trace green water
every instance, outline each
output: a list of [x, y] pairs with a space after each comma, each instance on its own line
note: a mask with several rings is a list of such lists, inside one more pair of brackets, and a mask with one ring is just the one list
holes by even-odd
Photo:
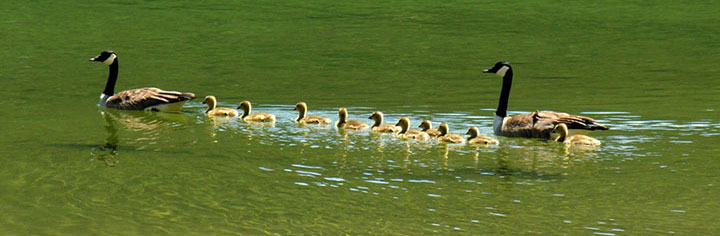
[[[665, 1], [353, 1], [265, 1], [109, 1], [94, 3], [67, 1], [3, 1], [0, 6], [0, 132], [0, 234], [5, 235], [397, 235], [456, 234], [460, 235], [537, 234], [564, 235], [717, 235], [720, 206], [719, 113], [720, 4], [712, 1], [669, 2]], [[501, 59], [514, 64], [515, 78], [510, 99], [511, 115], [541, 109], [591, 116], [613, 129], [590, 134], [604, 143], [596, 150], [566, 150], [562, 145], [538, 140], [501, 138], [499, 147], [482, 148], [401, 141], [388, 135], [338, 131], [330, 127], [300, 127], [293, 123], [295, 102], [307, 101], [311, 113], [336, 118], [337, 107], [347, 107], [351, 118], [365, 121], [372, 111], [383, 110], [389, 124], [406, 115], [416, 124], [423, 119], [449, 123], [453, 132], [462, 133], [471, 125], [480, 127], [480, 133], [491, 135], [492, 116], [500, 90], [501, 79], [480, 72]], [[180, 115], [108, 110], [96, 106], [107, 75], [107, 66], [86, 61], [104, 49], [118, 52], [120, 64], [119, 90], [150, 86], [217, 96], [222, 106], [234, 106], [243, 100], [252, 100], [256, 111], [272, 112], [279, 117], [274, 127], [205, 118], [200, 98], [188, 103]]]

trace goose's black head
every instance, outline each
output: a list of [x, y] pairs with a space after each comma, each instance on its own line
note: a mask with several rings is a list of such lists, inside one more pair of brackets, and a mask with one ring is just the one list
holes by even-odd
[[103, 51], [98, 55], [94, 57], [89, 59], [89, 61], [103, 62], [104, 64], [109, 65], [110, 65], [116, 61], [117, 55], [112, 51]]
[[507, 71], [508, 70], [512, 68], [508, 62], [497, 62], [494, 66], [488, 69], [484, 70], [483, 69], [483, 73], [494, 73], [499, 75], [500, 76], [504, 76]]

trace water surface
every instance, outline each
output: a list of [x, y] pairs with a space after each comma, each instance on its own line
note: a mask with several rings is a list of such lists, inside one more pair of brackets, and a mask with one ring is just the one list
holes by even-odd
[[[664, 234], [707, 235], [717, 232], [718, 193], [720, 161], [715, 159], [720, 132], [718, 92], [718, 3], [683, 3], [608, 1], [592, 2], [522, 1], [513, 3], [468, 1], [374, 2], [201, 2], [140, 1], [95, 3], [34, 1], [0, 3], [0, 42], [0, 116], [0, 161], [0, 232], [4, 235], [229, 235], [370, 234], [375, 235], [476, 234], [589, 234], [612, 235]], [[489, 136], [501, 83], [498, 77], [480, 72], [500, 60], [512, 62], [516, 75], [510, 100], [511, 114], [543, 110], [561, 111], [593, 117], [612, 129], [589, 134], [604, 143], [598, 150], [580, 150], [547, 141], [498, 137], [502, 145], [488, 148], [403, 141], [388, 135], [338, 131], [330, 126], [299, 126], [292, 122], [295, 102], [307, 101], [311, 113], [335, 118], [338, 107], [348, 107], [350, 118], [365, 121], [372, 111], [383, 111], [389, 124], [406, 115], [417, 125], [423, 119], [449, 123], [454, 133], [463, 133], [472, 125]], [[235, 107], [242, 100], [252, 100], [255, 110], [274, 113], [279, 117], [274, 126], [256, 126], [233, 120], [207, 119], [200, 98], [188, 103], [180, 115], [109, 110], [96, 106], [107, 75], [107, 67], [86, 60], [103, 50], [116, 50], [120, 63], [118, 90], [150, 86], [217, 96], [221, 106]]]

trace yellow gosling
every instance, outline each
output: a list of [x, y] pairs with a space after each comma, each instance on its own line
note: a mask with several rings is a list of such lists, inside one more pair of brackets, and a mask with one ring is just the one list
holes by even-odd
[[314, 115], [306, 116], [307, 108], [307, 104], [304, 102], [298, 102], [295, 107], [294, 110], [298, 111], [298, 116], [295, 120], [296, 122], [301, 123], [327, 124], [328, 124], [332, 123], [330, 119], [326, 117]]
[[374, 120], [374, 124], [372, 125], [371, 126], [371, 131], [376, 132], [388, 132], [392, 133], [396, 132], [396, 126], [395, 126], [388, 124], [383, 124], [384, 117], [382, 112], [378, 111], [376, 111], [371, 114], [368, 119], [370, 119]]
[[445, 143], [464, 143], [465, 139], [461, 136], [455, 134], [449, 133], [449, 128], [447, 124], [442, 122], [439, 126], [438, 130], [439, 130], [440, 134], [438, 137], [438, 142]]
[[486, 136], [482, 135], [479, 135], [479, 131], [477, 127], [473, 126], [471, 126], [468, 130], [466, 134], [470, 135], [467, 139], [467, 143], [470, 144], [478, 144], [495, 145], [499, 145], [499, 141], [491, 137]]
[[347, 110], [345, 108], [341, 107], [338, 112], [338, 117], [339, 119], [336, 124], [336, 127], [344, 129], [358, 130], [367, 129], [368, 125], [362, 122], [355, 120], [347, 120], [348, 114]]
[[252, 109], [251, 103], [248, 101], [242, 101], [236, 109], [240, 109], [244, 112], [243, 113], [240, 118], [244, 121], [253, 122], [274, 122], [276, 118], [275, 117], [274, 115], [267, 113], [251, 113]]
[[432, 126], [431, 121], [427, 120], [423, 120], [419, 126], [423, 132], [427, 133], [428, 135], [432, 137], [436, 137], [440, 135], [440, 133], [437, 129], [433, 129]]
[[555, 139], [555, 141], [564, 143], [566, 145], [579, 145], [595, 147], [601, 145], [600, 141], [591, 137], [583, 135], [576, 135], [568, 136], [568, 129], [566, 125], [562, 123], [559, 124], [551, 131], [560, 135]]
[[215, 97], [211, 95], [205, 97], [205, 99], [202, 103], [207, 105], [208, 107], [205, 113], [208, 116], [221, 116], [236, 117], [239, 115], [236, 109], [229, 108], [225, 107], [216, 107], [217, 103], [217, 101]]
[[430, 137], [427, 133], [419, 131], [420, 130], [409, 129], [410, 125], [410, 121], [409, 118], [405, 117], [401, 117], [397, 123], [395, 125], [400, 127], [399, 133], [398, 131], [397, 135], [398, 137], [406, 139], [413, 139], [417, 140], [422, 141], [428, 140]]

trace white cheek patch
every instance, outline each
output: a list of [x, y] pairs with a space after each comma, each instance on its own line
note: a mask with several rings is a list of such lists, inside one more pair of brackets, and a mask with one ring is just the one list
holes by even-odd
[[496, 73], [498, 75], [502, 77], [506, 75], [505, 74], [509, 68], [508, 66], [504, 66], [500, 68]]
[[111, 54], [103, 63], [106, 65], [111, 65], [115, 60], [117, 56], [115, 54]]

